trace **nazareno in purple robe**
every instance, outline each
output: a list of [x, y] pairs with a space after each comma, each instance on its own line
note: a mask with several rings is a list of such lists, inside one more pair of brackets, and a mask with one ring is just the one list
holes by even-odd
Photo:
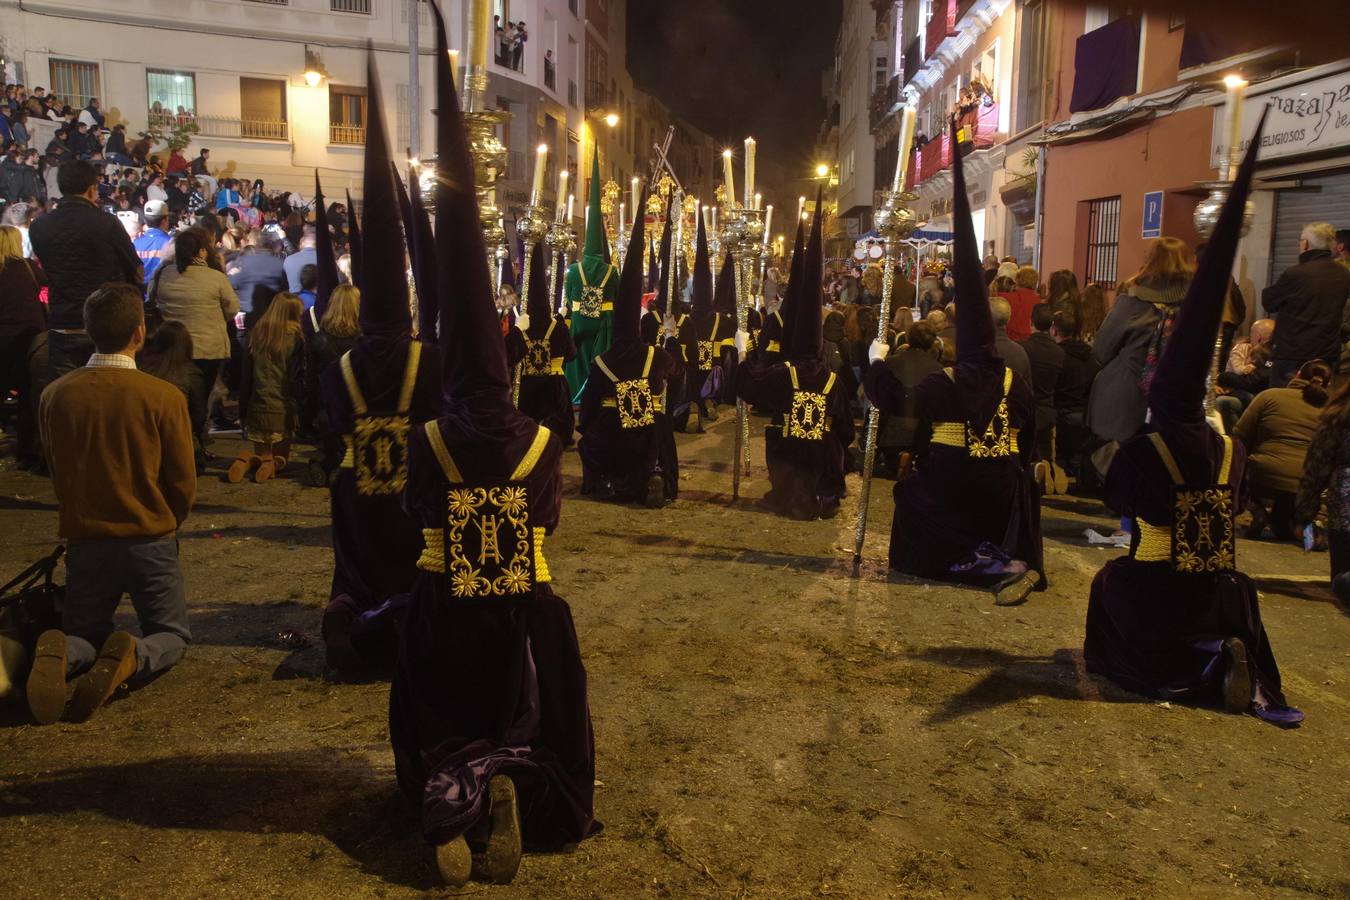
[[[510, 775], [518, 794], [524, 845], [530, 850], [554, 850], [579, 841], [600, 829], [593, 816], [594, 753], [584, 668], [569, 607], [545, 582], [518, 596], [469, 599], [454, 597], [446, 574], [419, 570], [411, 595], [390, 696], [390, 732], [400, 789], [421, 811], [421, 828], [426, 841], [439, 846], [464, 833], [486, 810], [488, 780], [497, 775]], [[447, 481], [422, 429], [411, 435], [407, 506], [421, 527], [435, 530], [429, 540], [439, 540], [446, 514]], [[446, 446], [470, 485], [503, 482], [531, 445], [532, 432], [506, 442], [458, 441], [443, 428]], [[529, 523], [551, 533], [561, 517], [561, 442], [551, 437], [526, 482], [530, 496]]]
[[[1039, 507], [1030, 470], [1034, 455], [1034, 398], [1030, 387], [1015, 374], [1008, 396], [1009, 426], [1020, 431], [1015, 455], [992, 458], [972, 458], [965, 449], [931, 442], [934, 422], [962, 422], [966, 417], [959, 387], [944, 371], [930, 373], [913, 391], [919, 423], [915, 436], [915, 473], [897, 482], [894, 489], [895, 508], [890, 545], [890, 568], [910, 575], [987, 586], [999, 577], [954, 573], [952, 567], [969, 559], [983, 543], [994, 546], [1040, 575], [1041, 589], [1045, 586]], [[897, 378], [883, 362], [873, 362], [865, 375], [865, 390], [869, 400], [884, 413], [900, 414], [904, 406], [904, 391]], [[981, 389], [1002, 391], [1001, 378], [988, 380]]]
[[[574, 441], [574, 412], [566, 377], [562, 374], [534, 375], [521, 373], [517, 408], [531, 419], [544, 425], [563, 442], [564, 447], [570, 447]], [[575, 358], [576, 351], [564, 318], [556, 315], [551, 319], [538, 322], [530, 321], [530, 340], [542, 340], [547, 333], [550, 321], [555, 323], [550, 339], [550, 357], [565, 362]], [[505, 340], [508, 365], [514, 371], [526, 356], [527, 350], [525, 339], [518, 328], [511, 327]]]
[[[415, 566], [420, 550], [420, 527], [408, 518], [399, 495], [360, 496], [353, 468], [340, 467], [329, 490], [334, 567], [328, 611], [345, 610], [353, 615], [352, 641], [357, 650], [373, 662], [391, 663], [397, 646], [399, 618], [416, 573]], [[359, 344], [351, 351], [351, 364], [371, 415], [393, 415], [398, 404], [411, 338], [388, 354], [391, 361], [372, 368], [365, 348]], [[437, 416], [441, 407], [438, 354], [434, 347], [423, 345], [409, 413], [413, 428]], [[354, 431], [354, 410], [339, 364], [334, 363], [322, 374], [321, 389], [327, 425], [338, 440]]]
[[[833, 514], [845, 493], [844, 470], [845, 449], [855, 438], [855, 426], [842, 380], [837, 379], [826, 397], [826, 410], [831, 426], [820, 441], [783, 436], [783, 425], [792, 407], [794, 390], [787, 364], [761, 366], [748, 359], [736, 368], [735, 394], [758, 411], [772, 415], [772, 422], [765, 427], [765, 455], [770, 483], [764, 502], [777, 514], [796, 519], [812, 519]], [[820, 392], [827, 383], [830, 373], [827, 365], [819, 359], [806, 359], [794, 364], [801, 390]]]
[[[579, 427], [582, 433], [578, 446], [583, 468], [582, 495], [593, 493], [602, 481], [612, 483], [618, 500], [643, 499], [647, 480], [654, 472], [663, 478], [665, 500], [672, 501], [678, 497], [679, 467], [669, 403], [683, 392], [684, 369], [664, 350], [656, 348], [647, 381], [653, 397], [667, 396], [664, 411], [654, 413], [654, 425], [638, 428], [622, 429], [617, 407], [604, 403], [616, 401], [616, 384], [594, 364], [582, 395], [579, 411]], [[622, 380], [641, 378], [650, 344], [638, 342], [618, 343], [601, 357], [615, 376]]]
[[[1106, 503], [1136, 521], [1129, 555], [1108, 561], [1093, 580], [1088, 606], [1084, 655], [1087, 671], [1104, 676], [1136, 693], [1171, 700], [1213, 701], [1219, 698], [1223, 673], [1221, 645], [1229, 637], [1241, 638], [1247, 650], [1254, 690], [1251, 710], [1257, 715], [1278, 724], [1295, 724], [1303, 715], [1285, 704], [1278, 667], [1261, 620], [1257, 591], [1250, 578], [1240, 571], [1194, 574], [1176, 572], [1169, 561], [1144, 562], [1133, 558], [1140, 541], [1139, 517], [1160, 527], [1170, 525], [1173, 512], [1173, 481], [1146, 432], [1124, 443], [1113, 459], [1106, 480]], [[1158, 425], [1158, 429], [1189, 484], [1216, 483], [1223, 443], [1208, 423]], [[1240, 442], [1234, 440], [1228, 482], [1233, 490], [1233, 510], [1246, 508], [1246, 453]]]

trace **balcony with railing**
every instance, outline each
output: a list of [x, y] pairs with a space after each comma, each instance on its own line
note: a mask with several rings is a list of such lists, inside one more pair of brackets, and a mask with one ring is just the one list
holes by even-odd
[[[956, 136], [948, 132], [935, 138], [918, 150], [911, 171], [916, 171], [914, 183], [921, 184], [948, 168], [952, 161], [952, 153], [956, 151]], [[971, 128], [972, 145], [966, 152], [988, 149], [994, 145], [999, 123], [999, 107], [997, 103], [986, 107], [980, 106], [977, 116], [965, 118], [963, 127]]]
[[956, 24], [958, 19], [957, 0], [933, 0], [931, 18], [927, 24], [924, 44], [926, 59], [934, 54], [944, 39], [957, 33]]
[[902, 90], [901, 75], [894, 75], [886, 84], [874, 92], [869, 104], [869, 127], [871, 131], [875, 132], [879, 124], [896, 111], [901, 104]]
[[372, 0], [330, 0], [330, 11], [349, 13], [370, 15], [372, 10], [371, 8]]
[[289, 137], [288, 121], [253, 117], [243, 117], [197, 116], [195, 120], [198, 128], [198, 134], [205, 137], [233, 138], [276, 141], [287, 141]]
[[342, 145], [363, 145], [365, 141], [365, 129], [363, 125], [354, 125], [330, 123], [330, 143]]

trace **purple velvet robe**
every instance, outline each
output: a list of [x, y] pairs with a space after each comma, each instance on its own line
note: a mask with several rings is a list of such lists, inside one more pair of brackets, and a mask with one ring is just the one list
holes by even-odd
[[[735, 392], [741, 399], [774, 418], [766, 428], [766, 464], [771, 485], [763, 501], [778, 514], [799, 519], [809, 519], [832, 514], [845, 494], [845, 449], [852, 444], [856, 431], [843, 379], [837, 378], [826, 398], [826, 413], [830, 420], [830, 428], [822, 440], [801, 439], [783, 436], [782, 426], [791, 409], [794, 390], [786, 363], [767, 366], [758, 365], [747, 358], [747, 362], [736, 367]], [[795, 363], [801, 390], [820, 392], [828, 381], [830, 372], [823, 361], [815, 360]]]
[[[565, 375], [521, 375], [517, 408], [525, 415], [548, 428], [568, 447], [574, 443], [574, 411]], [[574, 358], [577, 352], [563, 317], [555, 316], [553, 320], [557, 323], [550, 339], [550, 356], [568, 361]], [[513, 371], [518, 363], [525, 358], [527, 351], [525, 340], [519, 329], [512, 327], [505, 338], [508, 365]], [[530, 339], [541, 340], [548, 331], [549, 320], [530, 323]]]
[[[330, 490], [331, 528], [335, 562], [328, 607], [344, 607], [355, 615], [353, 641], [359, 651], [392, 657], [392, 643], [397, 641], [397, 613], [413, 584], [420, 543], [418, 527], [404, 512], [400, 496], [359, 496], [353, 468], [339, 468]], [[366, 349], [359, 343], [351, 351], [352, 368], [371, 414], [394, 414], [397, 405], [406, 366], [410, 338], [392, 352], [393, 362], [383, 362], [373, 372]], [[339, 441], [354, 430], [354, 409], [339, 363], [328, 366], [321, 377], [321, 394], [328, 437]], [[436, 348], [423, 345], [409, 415], [414, 427], [437, 416], [441, 410], [440, 361]]]
[[[1177, 573], [1168, 561], [1144, 562], [1124, 555], [1105, 564], [1093, 581], [1088, 606], [1084, 655], [1087, 671], [1102, 675], [1137, 693], [1168, 699], [1217, 700], [1223, 673], [1220, 648], [1224, 638], [1237, 637], [1245, 643], [1253, 677], [1253, 713], [1281, 724], [1293, 724], [1303, 715], [1286, 707], [1278, 668], [1262, 623], [1255, 584], [1241, 571], [1200, 574]], [[1106, 502], [1123, 515], [1166, 527], [1172, 522], [1173, 480], [1145, 431], [1123, 444], [1114, 458], [1106, 478]], [[1158, 421], [1157, 427], [1188, 484], [1214, 483], [1221, 468], [1222, 440], [1207, 424], [1171, 425]], [[1228, 483], [1234, 491], [1234, 510], [1244, 509], [1247, 495], [1245, 449], [1234, 441]], [[1138, 547], [1140, 528], [1135, 525], [1131, 553]]]
[[[411, 595], [390, 696], [390, 732], [400, 789], [420, 809], [423, 837], [436, 846], [464, 833], [485, 813], [488, 781], [495, 775], [509, 775], [516, 785], [526, 848], [552, 851], [586, 838], [601, 827], [593, 818], [594, 752], [584, 668], [569, 607], [547, 584], [539, 583], [528, 594], [499, 598], [455, 598], [445, 574], [419, 570]], [[441, 530], [446, 517], [446, 479], [422, 429], [417, 429], [410, 440], [409, 485], [405, 496], [409, 513], [422, 528]], [[507, 441], [456, 440], [442, 424], [446, 446], [469, 484], [504, 482], [531, 444], [534, 430]], [[551, 437], [526, 483], [530, 496], [530, 525], [552, 531], [560, 519], [562, 443]]]
[[[987, 584], [988, 576], [960, 576], [950, 571], [955, 564], [968, 560], [982, 544], [992, 544], [1040, 575], [1044, 587], [1043, 555], [1039, 511], [1031, 469], [1035, 451], [1034, 431], [1035, 405], [1031, 388], [1015, 374], [1008, 396], [1009, 426], [1020, 431], [1016, 455], [994, 458], [971, 458], [965, 449], [932, 443], [933, 423], [965, 421], [959, 388], [943, 371], [928, 374], [911, 392], [919, 423], [914, 436], [915, 472], [894, 485], [895, 510], [890, 545], [890, 568], [918, 577]], [[866, 372], [865, 391], [869, 400], [885, 414], [899, 415], [907, 410], [905, 388], [884, 363], [874, 361]], [[1002, 392], [1002, 376], [986, 383]]]
[[[684, 370], [665, 350], [656, 349], [648, 379], [652, 397], [667, 396], [665, 411], [656, 413], [654, 425], [642, 428], [622, 429], [617, 408], [604, 406], [604, 400], [615, 400], [616, 384], [594, 364], [582, 395], [579, 412], [579, 427], [582, 433], [578, 448], [583, 468], [582, 494], [592, 493], [601, 482], [608, 481], [614, 486], [616, 499], [635, 500], [644, 497], [646, 481], [654, 473], [660, 474], [664, 482], [666, 500], [673, 501], [678, 497], [679, 468], [670, 410], [672, 399], [683, 392]], [[623, 380], [641, 378], [649, 346], [645, 343], [618, 344], [601, 357], [614, 375]]]

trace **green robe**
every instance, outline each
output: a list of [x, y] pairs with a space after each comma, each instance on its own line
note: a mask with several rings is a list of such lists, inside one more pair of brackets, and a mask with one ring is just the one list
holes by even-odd
[[[619, 274], [616, 268], [599, 257], [584, 256], [580, 262], [572, 264], [567, 270], [564, 289], [567, 306], [567, 323], [577, 351], [576, 356], [565, 365], [565, 373], [574, 404], [578, 402], [590, 372], [593, 359], [607, 351], [612, 343], [614, 313], [613, 308], [617, 293]], [[597, 315], [587, 315], [582, 312], [582, 295], [586, 286], [601, 289], [601, 307]], [[585, 266], [585, 279], [581, 276]]]

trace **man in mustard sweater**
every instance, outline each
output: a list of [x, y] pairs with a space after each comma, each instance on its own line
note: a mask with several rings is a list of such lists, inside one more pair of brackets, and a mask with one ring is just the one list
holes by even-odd
[[[193, 505], [196, 483], [187, 401], [173, 385], [137, 370], [135, 356], [146, 336], [140, 292], [130, 285], [109, 283], [90, 294], [83, 307], [84, 325], [97, 350], [86, 364], [48, 385], [40, 400], [40, 427], [59, 507], [59, 534], [68, 541], [66, 594], [62, 630], [50, 630], [40, 635], [26, 691], [30, 708], [39, 724], [55, 723], [66, 710], [68, 677], [74, 677], [70, 716], [78, 722], [89, 718], [126, 681], [141, 681], [174, 665], [183, 655], [190, 638], [176, 533]], [[124, 593], [130, 595], [144, 637], [114, 630], [113, 615]]]

